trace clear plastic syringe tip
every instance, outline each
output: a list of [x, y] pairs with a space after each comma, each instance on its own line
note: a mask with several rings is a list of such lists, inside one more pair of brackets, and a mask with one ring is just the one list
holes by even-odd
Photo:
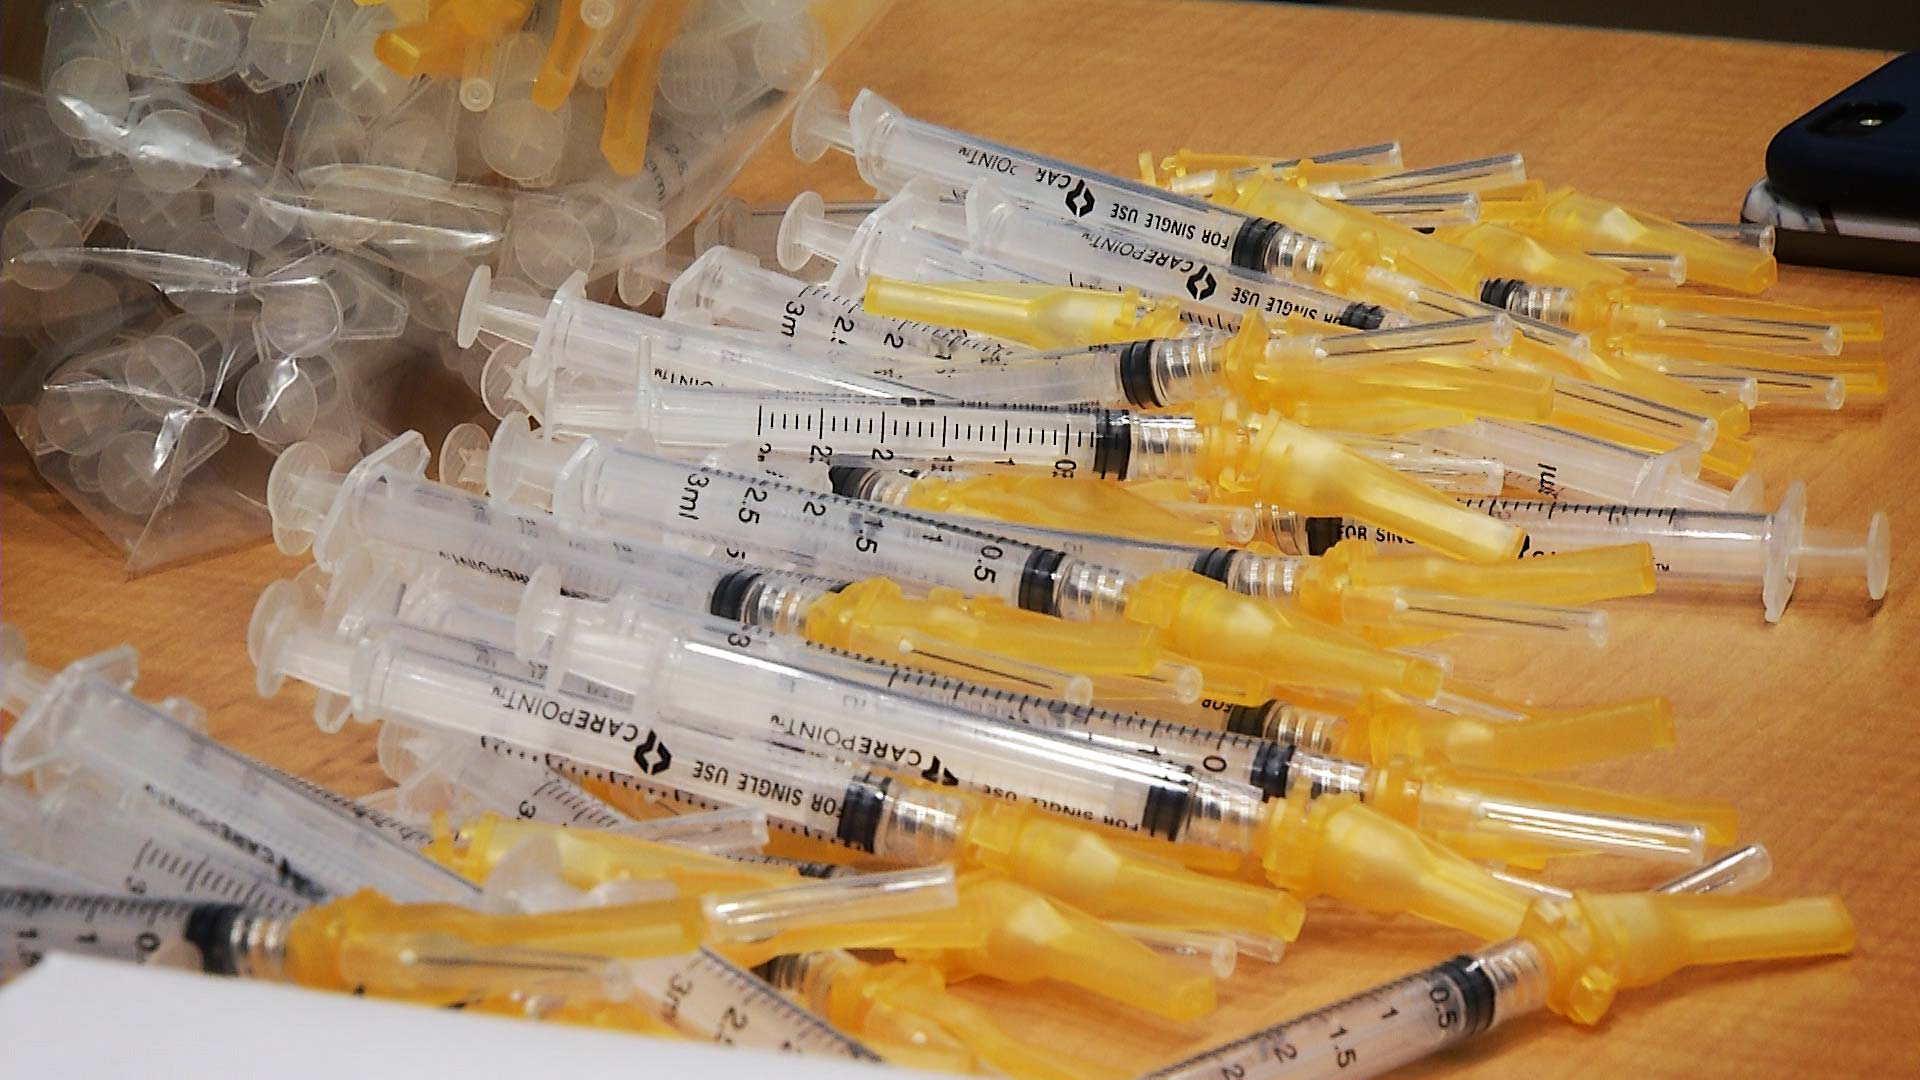
[[794, 198], [782, 220], [776, 238], [776, 256], [781, 266], [789, 272], [801, 271], [815, 256], [839, 265], [854, 246], [857, 228], [834, 221], [827, 216], [823, 199], [817, 192], [805, 191]]
[[463, 301], [456, 330], [456, 342], [463, 348], [471, 346], [479, 333], [484, 332], [524, 346], [532, 346], [538, 338], [549, 311], [549, 302], [493, 289], [491, 269], [483, 265], [475, 268]]
[[838, 96], [830, 86], [822, 82], [801, 95], [795, 105], [791, 125], [790, 143], [796, 157], [803, 162], [817, 161], [831, 147], [851, 155], [856, 152], [849, 112], [841, 108]]
[[1796, 480], [1790, 484], [1773, 514], [1768, 517], [1763, 536], [1765, 557], [1762, 579], [1762, 597], [1766, 621], [1778, 623], [1793, 593], [1799, 570], [1798, 554], [1805, 529], [1807, 498], [1804, 482]]
[[1838, 577], [1856, 573], [1864, 574], [1869, 597], [1877, 601], [1884, 597], [1888, 584], [1891, 556], [1889, 521], [1885, 512], [1875, 512], [1864, 534], [1850, 530], [1831, 528], [1803, 528], [1797, 549], [1799, 574], [1820, 577]]

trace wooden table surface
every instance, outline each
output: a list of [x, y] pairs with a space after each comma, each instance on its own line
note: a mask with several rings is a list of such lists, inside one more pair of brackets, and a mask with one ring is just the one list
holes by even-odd
[[[1780, 625], [1764, 624], [1757, 598], [1656, 598], [1615, 608], [1615, 643], [1603, 653], [1526, 652], [1486, 666], [1498, 690], [1568, 704], [1654, 691], [1672, 696], [1682, 732], [1678, 749], [1585, 771], [1580, 778], [1643, 792], [1730, 799], [1741, 810], [1746, 836], [1769, 844], [1777, 866], [1769, 895], [1839, 892], [1860, 924], [1852, 959], [1683, 973], [1658, 987], [1626, 994], [1597, 1031], [1540, 1015], [1422, 1066], [1436, 1071], [1523, 1075], [1920, 1075], [1920, 1038], [1902, 1017], [1895, 979], [1920, 975], [1915, 933], [1920, 775], [1912, 761], [1916, 567], [1905, 542], [1920, 531], [1920, 415], [1906, 367], [1920, 344], [1920, 283], [1783, 267], [1781, 299], [1885, 306], [1895, 388], [1885, 409], [1819, 416], [1763, 415], [1754, 420], [1770, 504], [1790, 477], [1807, 480], [1815, 522], [1861, 528], [1875, 508], [1891, 512], [1896, 556], [1888, 599], [1874, 611], [1857, 582], [1805, 585]], [[1881, 54], [1260, 5], [1001, 1], [899, 4], [829, 77], [846, 93], [871, 85], [914, 115], [1129, 174], [1138, 151], [1185, 148], [1295, 154], [1399, 138], [1412, 165], [1522, 150], [1532, 174], [1682, 219], [1733, 219], [1773, 131], [1883, 62]], [[125, 641], [142, 650], [146, 696], [187, 695], [210, 709], [212, 732], [240, 748], [350, 794], [384, 786], [365, 732], [325, 737], [312, 728], [302, 696], [256, 700], [242, 632], [259, 589], [302, 566], [264, 546], [129, 581], [83, 520], [35, 477], [9, 436], [4, 475], [4, 617], [27, 630], [35, 656], [55, 664]], [[1214, 1017], [1184, 1029], [1056, 988], [966, 987], [1027, 1037], [1127, 1067], [1150, 1067], [1457, 953], [1473, 944], [1458, 933], [1316, 905], [1304, 936], [1281, 965], [1242, 964]], [[803, 185], [843, 199], [865, 195], [847, 159], [800, 166], [780, 143], [759, 154], [736, 188], [749, 201], [784, 201]]]

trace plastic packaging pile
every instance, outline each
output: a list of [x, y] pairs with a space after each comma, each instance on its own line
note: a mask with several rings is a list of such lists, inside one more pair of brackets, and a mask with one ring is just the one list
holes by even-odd
[[[1177, 153], [1134, 182], [915, 120], [868, 90], [844, 112], [821, 90], [795, 107], [796, 152], [845, 151], [885, 202], [831, 207], [808, 193], [783, 213], [726, 205], [694, 231], [696, 259], [447, 260], [439, 327], [499, 423], [456, 427], [439, 450], [403, 431], [359, 458], [311, 438], [281, 448], [264, 492], [276, 544], [314, 565], [260, 594], [247, 639], [263, 698], [306, 687], [322, 732], [374, 725], [390, 789], [365, 806], [324, 795], [204, 739], [184, 707], [135, 699], [124, 652], [41, 670], [11, 636], [0, 669], [0, 707], [20, 716], [0, 764], [40, 794], [14, 794], [23, 837], [89, 834], [21, 849], [8, 918], [56, 937], [130, 871], [115, 853], [163, 843], [218, 855], [235, 885], [167, 881], [138, 912], [178, 929], [152, 961], [550, 1019], [974, 1073], [1086, 1078], [1126, 1072], [1031, 1040], [1015, 1020], [948, 993], [960, 979], [1070, 985], [1117, 1005], [1181, 1022], [1206, 1016], [1235, 965], [1281, 963], [1315, 899], [1445, 926], [1485, 944], [1372, 992], [1156, 1068], [1178, 1077], [1377, 1074], [1541, 1009], [1595, 1024], [1616, 995], [1689, 965], [1847, 953], [1854, 929], [1839, 900], [1734, 897], [1766, 876], [1767, 854], [1740, 836], [1734, 806], [1585, 787], [1553, 773], [1673, 745], [1677, 725], [1663, 697], [1537, 704], [1494, 695], [1457, 662], [1457, 644], [1494, 637], [1580, 650], [1605, 645], [1610, 607], [1653, 592], [1756, 594], [1776, 620], [1800, 578], [1858, 576], [1874, 599], [1886, 588], [1887, 529], [1811, 525], [1798, 481], [1766, 512], [1752, 441], [1799, 410], [1860, 409], [1885, 392], [1878, 311], [1801, 308], [1754, 298], [1776, 275], [1764, 236], [1740, 227], [1688, 227], [1529, 178], [1518, 154], [1408, 170], [1391, 144], [1289, 159]], [[439, 16], [386, 43], [460, 90], [514, 63]], [[639, 293], [666, 287], [664, 319], [594, 296], [609, 270]], [[321, 258], [397, 269], [372, 240]], [[272, 872], [235, 854], [233, 836], [279, 854]], [[560, 188], [557, 218], [585, 218]]]
[[401, 397], [432, 393], [428, 357], [472, 383], [484, 359], [454, 347], [448, 334], [468, 273], [481, 264], [547, 289], [584, 270], [609, 294], [619, 267], [643, 264], [714, 199], [818, 70], [878, 12], [878, 0], [677, 3], [460, 0], [365, 5], [339, 0], [275, 0], [257, 5], [200, 0], [62, 0], [49, 6], [40, 85], [1, 80], [0, 176], [19, 189], [0, 212], [0, 275], [11, 355], [2, 402], [44, 475], [127, 554], [134, 573], [266, 535], [262, 486], [271, 455], [297, 440], [319, 443], [343, 467], [392, 436]]

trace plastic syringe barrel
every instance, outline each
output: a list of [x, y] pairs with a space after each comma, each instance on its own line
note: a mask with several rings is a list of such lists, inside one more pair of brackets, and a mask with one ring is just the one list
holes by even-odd
[[337, 542], [315, 545], [315, 561], [331, 571], [360, 540], [371, 539], [417, 551], [481, 574], [521, 583], [543, 564], [560, 568], [565, 589], [578, 595], [607, 598], [625, 587], [638, 587], [667, 604], [704, 607], [715, 585], [729, 571], [698, 560], [654, 549], [642, 555], [613, 535], [570, 529], [551, 515], [518, 511], [505, 504], [421, 479], [417, 468], [382, 456], [387, 450], [417, 445], [423, 461], [425, 445], [410, 431], [369, 459], [373, 466], [347, 475], [303, 475], [284, 453], [273, 477], [290, 495], [286, 504], [274, 506], [277, 530], [294, 516], [292, 489], [313, 485], [310, 511], [335, 515]]
[[[1055, 206], [1076, 217], [1096, 217], [1151, 237], [1169, 239], [1182, 249], [1207, 258], [1227, 257], [1237, 265], [1266, 272], [1264, 239], [1277, 227], [1274, 223], [1221, 207], [907, 117], [869, 89], [861, 91], [848, 113], [853, 153], [864, 178], [881, 190], [893, 191], [915, 176], [926, 176], [963, 191], [984, 180], [1003, 181], [1009, 190], [1022, 193], [1037, 205]], [[796, 112], [809, 112], [804, 102]]]
[[564, 520], [598, 527], [659, 529], [692, 536], [736, 550], [780, 553], [810, 572], [854, 578], [878, 576], [953, 588], [1045, 614], [1069, 612], [1103, 618], [1118, 615], [1119, 574], [1077, 563], [1063, 553], [983, 530], [937, 522], [926, 517], [773, 480], [680, 462], [604, 443], [582, 455], [580, 468], [556, 490], [555, 512]]
[[0, 753], [0, 762], [10, 774], [58, 762], [77, 765], [120, 786], [131, 805], [166, 809], [249, 853], [273, 852], [284, 883], [314, 900], [371, 886], [397, 898], [465, 900], [470, 890], [457, 876], [382, 833], [348, 821], [333, 808], [253, 760], [187, 728], [163, 712], [99, 678], [82, 661], [51, 678], [24, 712]]
[[702, 319], [779, 336], [783, 345], [843, 346], [916, 364], [938, 362], [993, 364], [1020, 353], [1018, 348], [964, 331], [906, 319], [880, 317], [865, 311], [858, 300], [836, 295], [825, 285], [806, 282], [754, 264], [750, 256], [724, 246], [707, 250], [675, 280], [668, 292], [665, 313], [669, 320], [694, 323]]
[[0, 821], [5, 823], [8, 846], [24, 855], [36, 856], [97, 888], [146, 895], [215, 900], [241, 904], [272, 914], [290, 913], [306, 907], [313, 899], [281, 885], [272, 862], [249, 861], [245, 852], [223, 845], [168, 817], [131, 812], [90, 797], [83, 773], [70, 777], [55, 791], [37, 800], [17, 786], [0, 784]]
[[1052, 273], [1070, 275], [1077, 285], [1100, 287], [1134, 286], [1149, 294], [1177, 299], [1190, 319], [1192, 310], [1205, 310], [1213, 319], [1197, 320], [1224, 329], [1237, 329], [1240, 316], [1250, 307], [1275, 318], [1297, 315], [1317, 321], [1366, 329], [1406, 322], [1377, 306], [1280, 279], [1236, 263], [1224, 253], [1208, 257], [1162, 236], [1061, 217], [1022, 201], [1007, 184], [983, 183], [968, 193], [969, 246], [987, 257], [1052, 268]]
[[[1807, 528], [1805, 486], [1796, 480], [1772, 512], [1561, 503], [1493, 498], [1464, 499], [1462, 504], [1527, 528], [1530, 551], [1548, 553], [1643, 541], [1652, 546], [1657, 577], [1677, 583], [1735, 584], [1759, 589], [1769, 622], [1780, 619], [1800, 574], [1862, 574], [1870, 599], [1884, 597], [1890, 573], [1890, 535], [1885, 513], [1876, 513], [1863, 533]], [[1279, 511], [1269, 517], [1275, 542], [1303, 553], [1319, 554], [1347, 536], [1387, 543], [1407, 543], [1405, 539], [1349, 518], [1300, 517]]]

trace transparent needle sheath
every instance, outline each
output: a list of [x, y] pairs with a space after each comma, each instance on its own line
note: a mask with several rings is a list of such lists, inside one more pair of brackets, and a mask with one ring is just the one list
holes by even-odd
[[[112, 724], [113, 745], [87, 757], [89, 769], [106, 776], [109, 762], [129, 757], [154, 763], [154, 789], [199, 812], [192, 820], [237, 845], [247, 840], [233, 826], [261, 826], [258, 835], [287, 866], [301, 865], [303, 834], [338, 834], [343, 826], [337, 811], [312, 801], [268, 772], [195, 733], [82, 668], [71, 667], [54, 677], [23, 662], [8, 663], [2, 682], [11, 709], [20, 701], [54, 702], [62, 715], [48, 716], [46, 708], [30, 707], [9, 735], [4, 752], [9, 769], [36, 766], [45, 742], [62, 728], [61, 746], [79, 744], [93, 731]], [[874, 1055], [713, 952], [703, 949], [694, 954], [638, 962], [629, 969], [635, 984], [652, 999], [667, 1003], [667, 1015], [683, 1028], [704, 1038], [726, 1034], [742, 1045], [871, 1060]], [[185, 920], [199, 905], [143, 906], [90, 898], [41, 918], [50, 905], [43, 899], [11, 904], [1, 900], [0, 935], [12, 944], [29, 939], [50, 943], [65, 934], [83, 951], [92, 948], [85, 936], [95, 934], [129, 959], [142, 959], [169, 943], [174, 913]], [[371, 883], [405, 888], [422, 898], [468, 903], [478, 899], [478, 889], [421, 855], [360, 829], [338, 875], [342, 894]], [[167, 745], [184, 743], [207, 768], [196, 784], [177, 768], [175, 786], [161, 790], [159, 769], [178, 757]], [[119, 674], [129, 671], [130, 656], [107, 654], [113, 664], [97, 665]], [[406, 860], [375, 856], [387, 843]], [[243, 768], [225, 769], [221, 761], [238, 761]], [[0, 955], [0, 966], [14, 957], [12, 949]], [[392, 871], [395, 863], [409, 867], [405, 874]], [[306, 865], [332, 865], [318, 857]], [[215, 812], [238, 807], [230, 817]]]
[[[1795, 480], [1771, 513], [1545, 502], [1492, 498], [1463, 500], [1465, 506], [1527, 527], [1531, 551], [1556, 552], [1622, 543], [1647, 542], [1653, 549], [1656, 574], [1661, 581], [1758, 587], [1768, 621], [1779, 621], [1799, 579], [1863, 576], [1870, 599], [1884, 597], [1890, 575], [1891, 547], [1888, 518], [1876, 511], [1865, 532], [1807, 526], [1805, 485]], [[1384, 542], [1405, 543], [1404, 539], [1353, 521], [1281, 514], [1274, 517], [1274, 538], [1285, 547], [1316, 555], [1344, 536], [1362, 536]]]
[[[605, 599], [627, 593], [679, 611], [707, 611], [724, 596], [737, 594], [740, 567], [670, 551], [644, 538], [625, 539], [565, 528], [552, 514], [528, 513], [417, 477], [427, 453], [417, 434], [408, 432], [345, 475], [331, 472], [313, 447], [293, 447], [281, 457], [268, 487], [278, 544], [291, 554], [312, 548], [318, 565], [341, 576], [339, 592], [372, 591], [373, 584], [349, 557], [365, 537], [378, 537], [384, 545], [507, 582], [526, 582], [546, 569], [571, 596]], [[966, 670], [1013, 685], [1046, 686], [1075, 697], [1074, 676], [957, 643], [921, 639], [911, 662]], [[507, 645], [517, 641], [511, 618], [498, 612], [454, 599], [428, 611], [432, 590], [410, 582], [411, 620], [473, 636], [491, 622], [506, 623], [490, 639]], [[493, 489], [510, 492], [524, 482], [506, 446], [497, 443], [486, 464]], [[889, 623], [841, 643], [886, 653], [909, 647], [903, 630]], [[399, 595], [366, 599], [376, 616], [394, 616]], [[776, 611], [767, 616], [778, 621], [805, 613]], [[842, 582], [822, 581], [816, 584], [830, 591]], [[343, 608], [334, 617], [348, 619], [351, 610]]]
[[[1316, 609], [1316, 615], [1328, 621], [1406, 629], [1536, 636], [1570, 642], [1589, 640], [1597, 646], [1606, 640], [1606, 613], [1593, 609], [1415, 589], [1360, 589], [1342, 590], [1338, 610]], [[1141, 577], [1169, 570], [1190, 571], [1220, 582], [1237, 593], [1277, 601], [1296, 600], [1315, 565], [1304, 557], [1148, 540], [1087, 530], [995, 521], [991, 527], [1005, 534]], [[892, 475], [877, 470], [837, 469], [834, 490], [864, 498], [884, 497]], [[923, 511], [932, 521], [954, 521], [953, 515]]]

